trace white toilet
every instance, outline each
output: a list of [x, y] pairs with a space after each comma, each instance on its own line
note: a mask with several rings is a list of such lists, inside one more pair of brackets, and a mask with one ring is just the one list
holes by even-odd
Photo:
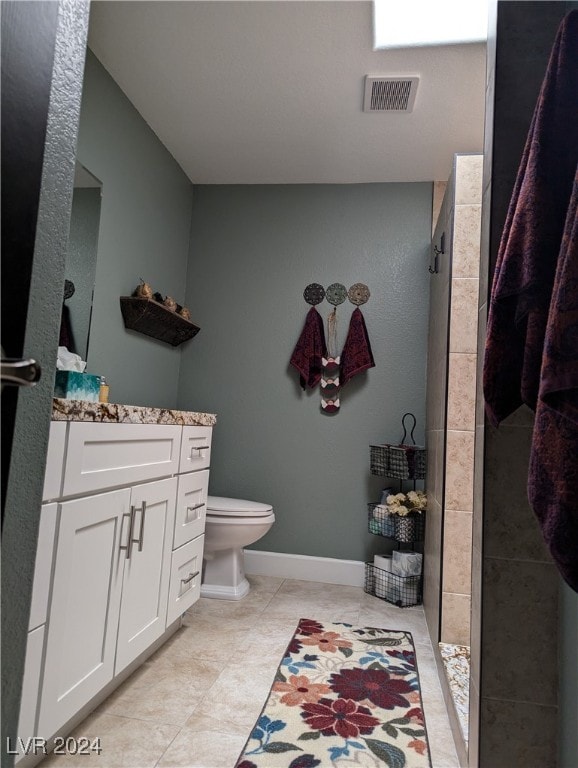
[[271, 506], [263, 503], [224, 497], [208, 496], [205, 532], [203, 572], [201, 590], [201, 596], [226, 600], [240, 600], [248, 593], [250, 586], [244, 572], [244, 559], [243, 548], [263, 537], [270, 529], [276, 519]]

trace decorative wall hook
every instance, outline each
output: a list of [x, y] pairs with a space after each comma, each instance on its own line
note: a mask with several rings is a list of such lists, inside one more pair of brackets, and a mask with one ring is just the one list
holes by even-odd
[[360, 283], [356, 283], [350, 287], [348, 293], [348, 297], [351, 303], [359, 306], [367, 302], [370, 296], [370, 292], [368, 287], [364, 284]]
[[431, 264], [429, 265], [428, 270], [430, 274], [439, 274], [439, 267], [438, 269], [439, 262], [439, 256], [445, 254], [445, 232], [441, 234], [440, 242], [440, 246], [439, 250], [436, 244], [433, 245], [433, 251], [434, 255], [433, 268]]
[[306, 302], [311, 305], [314, 306], [322, 302], [325, 297], [325, 290], [321, 284], [315, 283], [310, 283], [304, 290], [303, 296]]

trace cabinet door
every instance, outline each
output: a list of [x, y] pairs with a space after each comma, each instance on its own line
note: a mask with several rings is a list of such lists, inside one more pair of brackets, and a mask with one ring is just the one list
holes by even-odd
[[32, 596], [29, 620], [29, 631], [45, 623], [47, 619], [51, 574], [54, 552], [54, 543], [56, 527], [58, 505], [56, 503], [42, 504], [36, 555]]
[[164, 632], [166, 617], [176, 497], [177, 479], [172, 478], [132, 488], [131, 507], [133, 511], [133, 531], [131, 548], [125, 561], [115, 674], [121, 671]]
[[41, 670], [42, 654], [44, 644], [45, 626], [40, 626], [28, 633], [21, 699], [17, 736], [25, 741], [29, 738], [36, 735], [35, 727]]
[[45, 669], [38, 726], [38, 736], [50, 737], [113, 678], [124, 557], [119, 548], [127, 534], [130, 502], [130, 489], [123, 489], [61, 504], [53, 587], [47, 636]]

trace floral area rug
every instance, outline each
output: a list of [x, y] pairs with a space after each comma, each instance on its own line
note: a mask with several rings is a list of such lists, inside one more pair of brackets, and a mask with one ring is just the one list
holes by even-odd
[[410, 633], [373, 628], [357, 628], [347, 624], [330, 624], [302, 618], [278, 670], [266, 704], [235, 768], [310, 768], [335, 766], [339, 768], [431, 768], [414, 647]]

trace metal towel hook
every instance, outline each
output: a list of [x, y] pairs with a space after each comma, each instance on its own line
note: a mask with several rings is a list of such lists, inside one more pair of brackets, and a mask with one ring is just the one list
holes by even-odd
[[431, 265], [427, 268], [430, 274], [435, 274], [439, 273], [438, 262], [439, 256], [445, 254], [445, 232], [443, 232], [441, 236], [440, 243], [440, 248], [438, 249], [437, 245], [433, 245], [434, 258], [433, 269]]
[[416, 418], [414, 414], [410, 412], [408, 412], [403, 415], [402, 420], [402, 425], [404, 432], [401, 445], [404, 445], [407, 438], [407, 428], [405, 424], [405, 420], [409, 415], [413, 420], [413, 424], [411, 428], [410, 434], [410, 438], [412, 441], [413, 445], [415, 445], [414, 432], [416, 425]]

